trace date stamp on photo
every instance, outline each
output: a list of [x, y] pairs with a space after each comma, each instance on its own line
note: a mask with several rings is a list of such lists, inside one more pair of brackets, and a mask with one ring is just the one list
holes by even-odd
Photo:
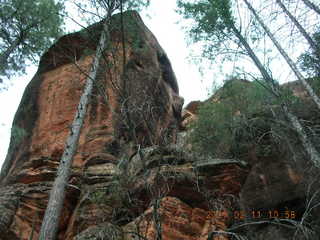
[[210, 211], [207, 216], [207, 219], [217, 218], [224, 217], [233, 218], [234, 220], [257, 219], [288, 219], [293, 220], [297, 218], [297, 214], [296, 211], [286, 209], [284, 210], [271, 209], [269, 210], [260, 210], [244, 211], [240, 210], [230, 211], [224, 210]]

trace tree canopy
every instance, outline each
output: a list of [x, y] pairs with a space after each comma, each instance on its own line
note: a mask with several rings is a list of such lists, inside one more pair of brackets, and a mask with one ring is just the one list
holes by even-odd
[[64, 32], [62, 31], [64, 5], [60, 2], [56, 2], [53, 0], [1, 0], [0, 4], [0, 76], [5, 76], [9, 78], [17, 73], [24, 72], [28, 60], [34, 62], [43, 52], [46, 49], [52, 44], [53, 40], [59, 37]]
[[[301, 55], [299, 59], [301, 68], [310, 75], [320, 77], [320, 49], [315, 49], [317, 50], [311, 49]], [[319, 31], [315, 32], [313, 35], [313, 37], [314, 41], [318, 43], [319, 46], [320, 44], [320, 28]]]
[[189, 19], [193, 20], [193, 24], [188, 29], [191, 42], [195, 43], [200, 42], [204, 43], [203, 54], [206, 57], [212, 57], [213, 54], [217, 52], [223, 45], [225, 50], [228, 40], [235, 39], [229, 34], [231, 26], [234, 24], [234, 19], [231, 10], [231, 4], [230, 0], [226, 0], [216, 1], [212, 0], [206, 1], [193, 1], [193, 2], [177, 0], [178, 11], [185, 19]]
[[[283, 92], [275, 82], [271, 72], [270, 72], [257, 54], [257, 50], [253, 48], [251, 33], [246, 36], [243, 27], [241, 13], [249, 12], [249, 32], [257, 32], [258, 38], [263, 34], [268, 36], [272, 43], [295, 74], [298, 79], [303, 85], [314, 102], [320, 109], [320, 102], [318, 97], [310, 85], [304, 78], [293, 61], [279, 43], [275, 36], [267, 26], [265, 22], [260, 16], [260, 12], [246, 0], [241, 1], [246, 8], [238, 8], [238, 14], [237, 23], [235, 23], [235, 18], [232, 16], [237, 8], [238, 1], [220, 0], [201, 0], [191, 3], [185, 0], [179, 0], [179, 7], [183, 10], [180, 10], [184, 17], [194, 19], [194, 24], [189, 33], [191, 37], [194, 41], [205, 41], [204, 55], [213, 61], [211, 51], [215, 51], [218, 55], [221, 51], [221, 48], [217, 48], [217, 45], [226, 45], [225, 40], [230, 39], [234, 41], [253, 62], [259, 71], [261, 75], [258, 82], [264, 86], [263, 82], [266, 83], [270, 92], [280, 103], [282, 112], [286, 117], [294, 130], [299, 136], [300, 140], [309, 156], [311, 161], [318, 167], [320, 167], [320, 154], [308, 137], [302, 125], [296, 115], [290, 109], [291, 102], [285, 98]], [[256, 30], [262, 30], [261, 34]], [[224, 47], [228, 49], [230, 45]], [[261, 76], [264, 81], [261, 81]]]

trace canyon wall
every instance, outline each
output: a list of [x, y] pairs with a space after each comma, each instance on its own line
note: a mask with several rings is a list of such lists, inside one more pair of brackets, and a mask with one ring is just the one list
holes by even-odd
[[[124, 13], [125, 31], [125, 50], [122, 41], [119, 15], [115, 15], [110, 21], [111, 37], [107, 45], [81, 133], [76, 154], [74, 158], [64, 206], [59, 225], [58, 239], [147, 239], [168, 240], [231, 239], [232, 234], [216, 234], [239, 222], [253, 218], [252, 210], [271, 211], [288, 210], [290, 220], [303, 210], [298, 205], [306, 198], [302, 189], [303, 177], [300, 172], [278, 156], [258, 160], [254, 153], [248, 155], [246, 161], [231, 159], [216, 159], [202, 156], [192, 151], [187, 139], [189, 124], [197, 119], [197, 110], [201, 102], [190, 103], [182, 112], [183, 98], [179, 96], [178, 84], [167, 55], [135, 11]], [[81, 31], [63, 36], [42, 56], [37, 72], [26, 89], [14, 119], [10, 147], [0, 175], [0, 240], [22, 240], [37, 239], [49, 194], [79, 100], [91, 65], [101, 29], [101, 22]], [[269, 233], [278, 234], [279, 239], [284, 239], [288, 231], [260, 228], [256, 231], [263, 231], [266, 240]]]

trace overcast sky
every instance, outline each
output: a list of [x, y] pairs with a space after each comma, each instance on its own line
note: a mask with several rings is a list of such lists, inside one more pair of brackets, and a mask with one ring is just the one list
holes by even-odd
[[[213, 85], [221, 85], [223, 80], [230, 76], [234, 76], [238, 69], [244, 72], [257, 73], [257, 69], [253, 66], [251, 61], [247, 61], [244, 59], [238, 60], [234, 59], [234, 63], [224, 64], [219, 57], [212, 60], [216, 64], [213, 69], [208, 68], [206, 63], [201, 65], [205, 67], [205, 74], [201, 75], [198, 70], [199, 66], [189, 63], [188, 57], [192, 50], [199, 54], [195, 47], [187, 46], [184, 31], [180, 28], [187, 23], [185, 21], [181, 24], [176, 24], [182, 18], [175, 12], [176, 4], [176, 0], [159, 0], [157, 1], [150, 1], [151, 5], [146, 12], [141, 13], [142, 18], [147, 26], [154, 34], [162, 47], [166, 52], [170, 60], [178, 81], [181, 96], [185, 99], [185, 105], [193, 100], [202, 100], [206, 99]], [[27, 74], [13, 80], [12, 85], [9, 90], [0, 92], [0, 167], [4, 161], [9, 143], [11, 126], [14, 115], [20, 102], [21, 97], [26, 86], [37, 70], [37, 66], [32, 66], [27, 69]], [[279, 54], [266, 35], [263, 39], [263, 45], [257, 45], [255, 49], [258, 56], [269, 67], [273, 77], [281, 83], [296, 79], [282, 58], [279, 58]], [[292, 23], [288, 23], [284, 15], [280, 15], [280, 19], [277, 18], [277, 24], [268, 25], [272, 31], [281, 42], [286, 48], [287, 53], [296, 61], [298, 56], [307, 49], [303, 39], [292, 30]], [[300, 20], [307, 26], [309, 26], [308, 32], [312, 33], [319, 22], [319, 16], [309, 9], [304, 6], [302, 2], [296, 2], [301, 5], [292, 5], [294, 13], [298, 15]], [[242, 23], [251, 22], [248, 13], [244, 12], [240, 3], [239, 17]], [[66, 30], [70, 32], [81, 29], [75, 23], [69, 20], [66, 25]], [[68, 3], [66, 11], [79, 21], [76, 13], [75, 6]], [[259, 14], [264, 14], [264, 19], [268, 18], [273, 19], [273, 14], [269, 15], [271, 10], [267, 7]], [[261, 0], [253, 2], [258, 4], [263, 3], [268, 3], [268, 1]]]
[[[145, 23], [154, 34], [163, 48], [166, 52], [170, 60], [177, 78], [180, 90], [180, 95], [185, 98], [185, 104], [193, 100], [204, 100], [207, 96], [208, 90], [211, 85], [212, 74], [208, 72], [203, 76], [199, 74], [197, 66], [188, 63], [187, 57], [189, 53], [181, 26], [176, 24], [180, 17], [174, 12], [176, 0], [164, 0], [160, 1], [151, 1], [151, 5], [147, 10], [149, 17], [142, 13], [142, 17]], [[13, 80], [9, 90], [0, 92], [0, 166], [1, 166], [5, 158], [9, 143], [11, 126], [13, 118], [21, 99], [24, 90], [29, 81], [31, 80], [37, 69], [37, 66], [32, 66], [27, 69], [27, 74]], [[74, 30], [75, 24], [70, 23], [66, 27], [69, 31]]]

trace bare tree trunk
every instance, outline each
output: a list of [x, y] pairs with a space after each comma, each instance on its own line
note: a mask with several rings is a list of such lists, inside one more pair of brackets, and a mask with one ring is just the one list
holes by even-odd
[[235, 26], [232, 23], [231, 27], [237, 38], [239, 39], [241, 43], [245, 48], [250, 57], [259, 70], [263, 77], [266, 81], [270, 85], [272, 94], [276, 96], [275, 97], [279, 98], [281, 95], [279, 89], [277, 85], [258, 58], [246, 40]]
[[83, 93], [80, 99], [74, 119], [72, 124], [70, 133], [66, 142], [64, 151], [60, 161], [60, 163], [54, 183], [51, 191], [49, 200], [43, 220], [40, 232], [39, 240], [54, 240], [57, 234], [59, 219], [63, 205], [65, 196], [65, 191], [70, 174], [70, 170], [72, 163], [73, 157], [76, 151], [81, 129], [83, 124], [89, 98], [92, 92], [94, 82], [96, 78], [104, 49], [105, 49], [108, 31], [108, 25], [107, 21], [111, 18], [108, 14], [108, 16], [103, 24], [103, 29], [100, 36], [99, 44], [97, 48], [93, 63], [90, 70], [89, 75], [87, 78]]
[[315, 43], [311, 37], [297, 20], [288, 10], [285, 6], [281, 1], [282, 0], [276, 0], [277, 3], [282, 9], [290, 19], [293, 22], [300, 32], [305, 38], [308, 42], [311, 48], [315, 51], [317, 51], [318, 47], [316, 41]]
[[[298, 119], [294, 114], [290, 112], [285, 103], [282, 103], [281, 106], [284, 114], [287, 118], [291, 124], [293, 128], [297, 134], [305, 150], [309, 156], [311, 160], [316, 167], [320, 168], [320, 155], [312, 143], [308, 138], [303, 128]], [[281, 96], [279, 88], [274, 82], [272, 78], [268, 73], [246, 40], [233, 24], [231, 27], [236, 36], [244, 47], [249, 55], [249, 56], [253, 61], [268, 84], [271, 85], [271, 91], [276, 91], [272, 93], [276, 97], [281, 100]]]
[[306, 6], [307, 6], [316, 12], [320, 15], [320, 8], [313, 3], [308, 0], [302, 0]]
[[284, 111], [286, 116], [290, 121], [293, 127], [296, 131], [299, 136], [299, 138], [307, 152], [309, 153], [310, 159], [314, 164], [317, 168], [320, 168], [320, 159], [318, 151], [316, 150], [311, 142], [308, 138], [307, 135], [304, 130], [297, 117], [289, 111], [286, 105], [283, 105], [282, 108]]
[[320, 110], [320, 99], [315, 93], [312, 88], [309, 84], [305, 79], [298, 69], [295, 64], [292, 60], [284, 50], [275, 38], [273, 34], [271, 33], [269, 29], [258, 15], [252, 6], [247, 0], [243, 0], [249, 9], [253, 14], [261, 25], [272, 41], [286, 61], [298, 79], [304, 86], [308, 93], [312, 99], [316, 104], [319, 110]]
[[162, 240], [162, 230], [161, 217], [159, 211], [158, 211], [161, 205], [161, 197], [156, 199], [155, 199], [153, 207], [153, 215], [154, 225], [156, 232], [155, 240]]

